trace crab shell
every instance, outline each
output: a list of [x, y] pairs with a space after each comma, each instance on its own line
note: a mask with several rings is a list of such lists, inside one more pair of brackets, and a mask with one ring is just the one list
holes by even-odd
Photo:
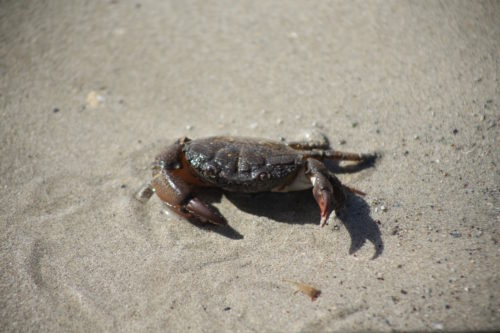
[[304, 168], [305, 164], [305, 156], [296, 150], [286, 145], [271, 141], [253, 138], [227, 137], [215, 137], [185, 142], [182, 150], [192, 173], [196, 175], [204, 185], [218, 187], [228, 191], [250, 193], [270, 191], [281, 191], [303, 190], [313, 187], [312, 183], [305, 176]]

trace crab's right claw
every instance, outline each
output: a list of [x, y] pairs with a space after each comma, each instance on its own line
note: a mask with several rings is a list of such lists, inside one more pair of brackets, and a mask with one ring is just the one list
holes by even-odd
[[[196, 197], [192, 193], [192, 187], [186, 179], [187, 172], [182, 169], [182, 146], [183, 140], [178, 140], [180, 141], [170, 146], [157, 157], [153, 166], [153, 180], [150, 186], [161, 200], [165, 202], [172, 210], [181, 216], [188, 218], [196, 218], [203, 222], [209, 222], [213, 224], [222, 225], [227, 224], [226, 220], [216, 211]], [[150, 196], [150, 193], [145, 194]]]
[[191, 195], [191, 187], [179, 177], [177, 177], [170, 172], [164, 170], [163, 173], [156, 175], [153, 180], [153, 185], [156, 193], [160, 198], [163, 201], [178, 214], [187, 218], [195, 218], [203, 222], [207, 222], [218, 225], [223, 225], [227, 224], [226, 220], [216, 211], [196, 197]]
[[204, 222], [207, 221], [213, 224], [220, 225], [226, 225], [227, 223], [223, 216], [222, 216], [212, 208], [206, 204], [196, 197], [194, 197], [183, 207], [196, 218]]

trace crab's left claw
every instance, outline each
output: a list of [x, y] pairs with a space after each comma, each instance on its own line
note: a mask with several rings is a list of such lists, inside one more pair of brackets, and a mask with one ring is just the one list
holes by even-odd
[[331, 193], [325, 190], [321, 190], [315, 186], [313, 188], [313, 194], [315, 199], [319, 206], [321, 211], [321, 215], [320, 226], [322, 227], [326, 225], [329, 216], [331, 211]]
[[306, 167], [306, 174], [309, 178], [313, 186], [313, 195], [321, 211], [321, 215], [320, 226], [322, 227], [326, 225], [332, 209], [331, 204], [332, 200], [334, 200], [336, 204], [335, 210], [342, 207], [345, 201], [345, 194], [343, 190], [343, 186], [335, 176], [330, 174], [324, 164], [317, 160], [311, 158], [307, 160]]

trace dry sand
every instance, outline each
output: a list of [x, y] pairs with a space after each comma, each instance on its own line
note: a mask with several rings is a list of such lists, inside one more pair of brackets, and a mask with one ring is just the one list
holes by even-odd
[[[60, 1], [0, 1], [0, 331], [270, 331], [285, 332], [427, 330], [492, 330], [500, 328], [499, 183], [499, 114], [500, 4], [494, 1], [399, 2], [143, 1]], [[166, 212], [156, 196], [143, 206], [134, 201], [133, 193], [150, 176], [149, 165], [163, 145], [184, 134], [194, 138], [217, 134], [294, 138], [302, 128], [322, 128], [336, 148], [350, 151], [383, 153], [375, 166], [356, 173], [339, 173], [341, 181], [367, 192], [364, 198], [351, 196], [344, 214], [330, 218], [328, 227], [318, 228], [319, 212], [310, 192], [290, 194], [227, 195], [212, 191], [204, 194], [228, 218], [231, 228], [200, 228]], [[304, 282], [323, 291], [314, 303], [285, 280]]]

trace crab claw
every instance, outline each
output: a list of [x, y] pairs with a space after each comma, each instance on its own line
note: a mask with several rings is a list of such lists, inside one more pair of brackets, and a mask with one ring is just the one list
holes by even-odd
[[317, 160], [313, 159], [307, 159], [307, 165], [306, 174], [309, 178], [313, 187], [313, 195], [319, 207], [321, 212], [321, 216], [320, 225], [322, 227], [326, 225], [331, 212], [331, 202], [336, 193], [334, 193], [334, 189], [329, 179], [329, 173], [324, 164]]
[[226, 225], [227, 222], [220, 214], [197, 198], [198, 197], [193, 197], [185, 206], [184, 208], [195, 217], [203, 221], [207, 221], [213, 224], [220, 225]]
[[[181, 216], [188, 218], [195, 218], [203, 222], [209, 222], [213, 224], [222, 225], [227, 224], [226, 220], [213, 208], [204, 203], [192, 194], [192, 185], [189, 180], [190, 176], [186, 170], [182, 168], [182, 140], [168, 148], [157, 157], [153, 166], [153, 179], [149, 188], [153, 189], [159, 198], [163, 201], [176, 213]], [[144, 194], [151, 196], [152, 190], [151, 195], [148, 191]]]
[[320, 226], [323, 227], [327, 224], [327, 221], [331, 211], [331, 193], [325, 190], [321, 190], [313, 189], [313, 194], [316, 201], [317, 202], [321, 212], [321, 215]]

